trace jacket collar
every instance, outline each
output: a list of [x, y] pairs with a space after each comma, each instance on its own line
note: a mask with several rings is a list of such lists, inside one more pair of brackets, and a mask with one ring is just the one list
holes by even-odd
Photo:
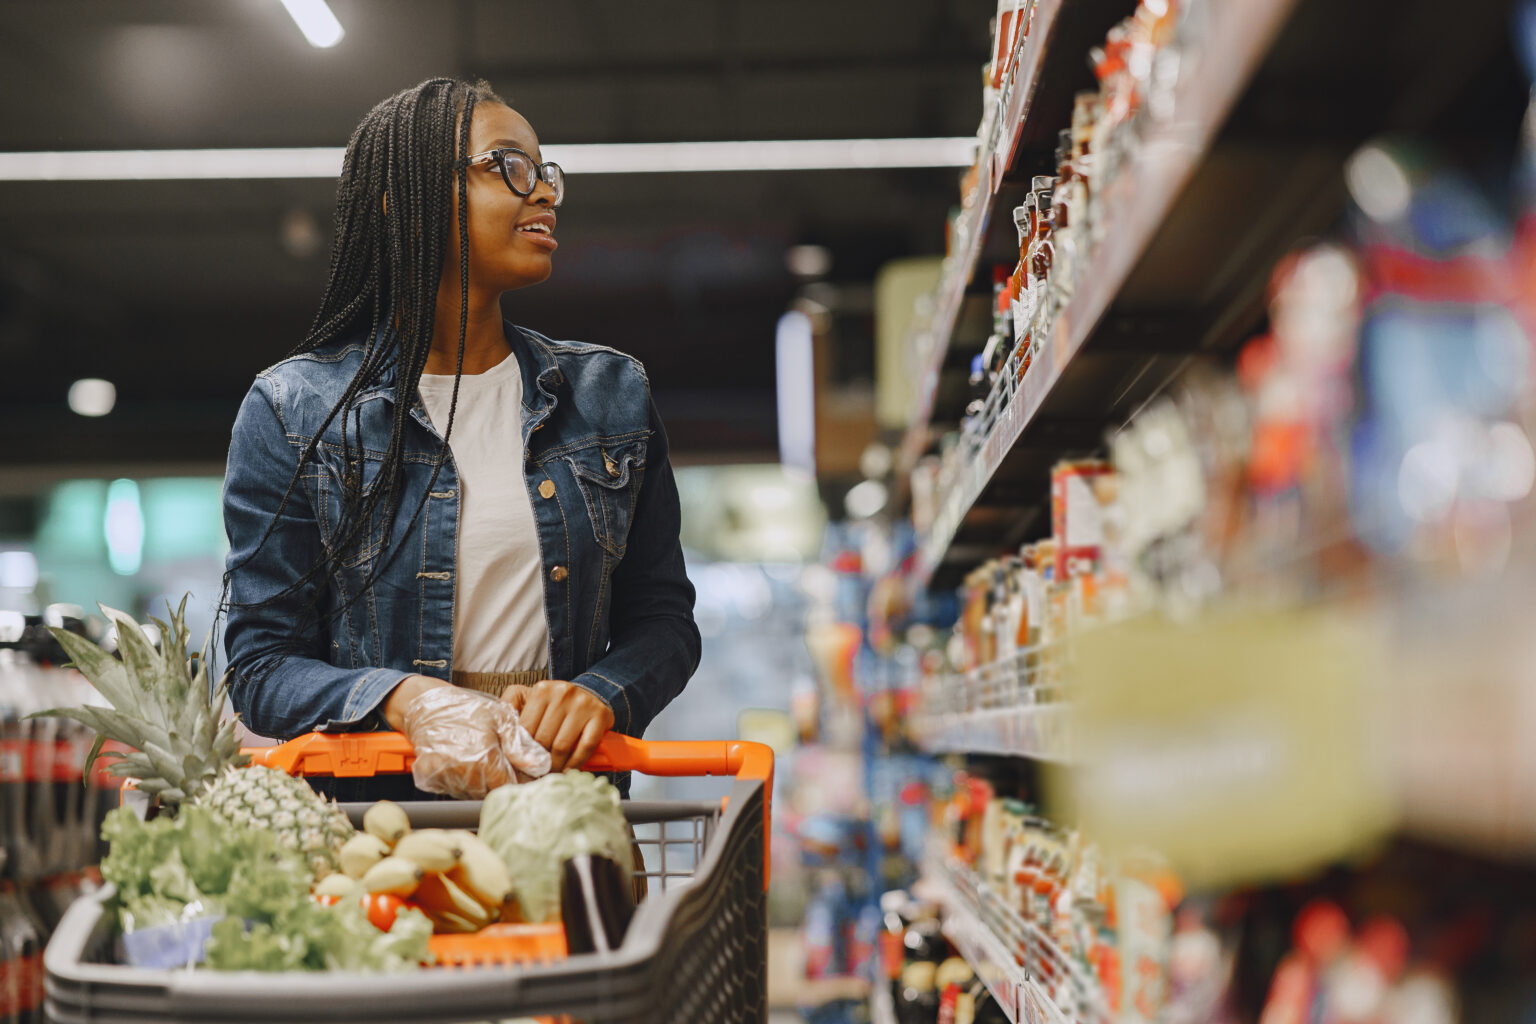
[[[550, 343], [535, 333], [503, 320], [505, 336], [519, 365], [523, 385], [524, 441], [547, 418], [557, 402], [557, 390], [565, 381]], [[392, 361], [384, 370], [379, 383], [357, 395], [354, 404], [378, 398], [393, 402], [397, 400], [397, 363]], [[411, 416], [435, 434], [420, 398], [412, 395]], [[381, 328], [379, 338], [383, 338], [386, 328]]]

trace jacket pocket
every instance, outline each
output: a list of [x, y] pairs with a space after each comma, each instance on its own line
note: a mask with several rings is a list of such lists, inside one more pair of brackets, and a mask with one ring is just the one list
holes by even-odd
[[570, 467], [586, 506], [596, 542], [608, 553], [619, 558], [623, 556], [644, 474], [647, 444], [641, 440], [608, 446], [599, 443], [571, 452], [563, 457]]
[[[331, 446], [323, 445], [316, 452], [317, 469], [316, 483], [319, 501], [316, 511], [327, 547], [333, 549], [342, 544], [343, 525], [341, 520], [347, 493], [352, 488], [361, 487], [360, 497], [365, 498], [372, 492], [382, 460], [365, 455], [349, 460]], [[340, 552], [339, 566], [346, 569], [368, 568], [379, 552], [381, 541], [379, 524], [376, 515]]]

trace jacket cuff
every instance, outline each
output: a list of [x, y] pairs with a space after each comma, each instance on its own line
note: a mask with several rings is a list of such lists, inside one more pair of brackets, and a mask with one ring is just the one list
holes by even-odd
[[572, 679], [572, 683], [585, 689], [592, 693], [610, 707], [614, 715], [614, 731], [631, 735], [633, 716], [628, 694], [624, 687], [610, 679], [595, 672], [589, 670]]
[[390, 728], [382, 716], [382, 705], [392, 691], [412, 673], [394, 669], [374, 668], [364, 673], [351, 688], [342, 709], [341, 717], [328, 719], [318, 732], [377, 731]]

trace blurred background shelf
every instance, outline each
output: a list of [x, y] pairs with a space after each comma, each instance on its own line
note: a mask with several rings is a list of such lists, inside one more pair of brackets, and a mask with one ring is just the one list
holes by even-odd
[[931, 850], [924, 867], [924, 880], [943, 906], [943, 932], [986, 985], [1013, 1024], [1106, 1024], [1110, 1017], [1098, 986], [1043, 932], [1006, 905], [1004, 900], [985, 886], [971, 869], [936, 849]]
[[1070, 706], [1065, 704], [1039, 704], [1014, 707], [943, 713], [920, 714], [913, 717], [909, 730], [920, 748], [929, 753], [970, 753], [1020, 757], [1064, 764], [1072, 763], [1073, 753], [1070, 737]]
[[[1262, 321], [1268, 271], [1289, 248], [1332, 223], [1344, 205], [1343, 164], [1360, 142], [1383, 131], [1410, 130], [1450, 141], [1465, 141], [1494, 109], [1508, 117], [1509, 63], [1493, 57], [1504, 36], [1502, 4], [1474, 3], [1452, 20], [1427, 0], [1398, 4], [1372, 0], [1339, 12], [1321, 0], [1256, 0], [1213, 6], [1206, 41], [1176, 87], [1172, 113], [1148, 132], [1136, 159], [1097, 199], [1107, 230], [1045, 347], [1014, 398], [987, 427], [984, 442], [923, 539], [910, 578], [911, 587], [951, 587], [966, 566], [1041, 531], [1050, 466], [1057, 460], [1088, 455], [1201, 353], [1229, 352]], [[986, 337], [986, 301], [978, 297], [975, 316], [962, 310], [930, 408], [928, 440], [959, 419], [965, 403], [965, 363]], [[1011, 265], [1017, 257], [1010, 224], [1008, 243], [981, 254]], [[1027, 151], [1015, 157], [1016, 175], [1031, 164]]]

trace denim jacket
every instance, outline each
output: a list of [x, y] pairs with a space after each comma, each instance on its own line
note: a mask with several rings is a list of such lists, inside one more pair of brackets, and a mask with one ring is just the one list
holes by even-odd
[[[403, 396], [411, 404], [402, 501], [390, 539], [375, 521], [336, 572], [272, 606], [250, 607], [301, 578], [335, 539], [346, 464], [338, 416], [326, 429], [270, 536], [261, 544], [303, 451], [354, 376], [364, 351], [360, 340], [285, 359], [257, 376], [234, 423], [223, 496], [231, 578], [225, 638], [233, 705], [253, 732], [282, 739], [316, 729], [335, 731], [386, 728], [379, 713], [386, 695], [409, 674], [451, 679], [460, 488], [452, 457], [447, 458], [415, 522], [412, 515], [428, 485], [441, 440], [417, 395]], [[508, 324], [505, 331], [523, 375], [521, 422], [527, 457], [521, 467], [533, 506], [542, 560], [551, 678], [569, 680], [594, 693], [613, 709], [616, 730], [637, 736], [682, 689], [699, 663], [700, 636], [693, 619], [694, 590], [686, 576], [680, 541], [679, 501], [664, 434], [643, 368], [632, 358], [601, 346], [559, 342]], [[348, 414], [350, 439], [363, 438], [361, 482], [366, 493], [380, 466], [397, 396], [392, 377], [357, 396]], [[401, 544], [391, 564], [365, 593], [361, 583]]]

